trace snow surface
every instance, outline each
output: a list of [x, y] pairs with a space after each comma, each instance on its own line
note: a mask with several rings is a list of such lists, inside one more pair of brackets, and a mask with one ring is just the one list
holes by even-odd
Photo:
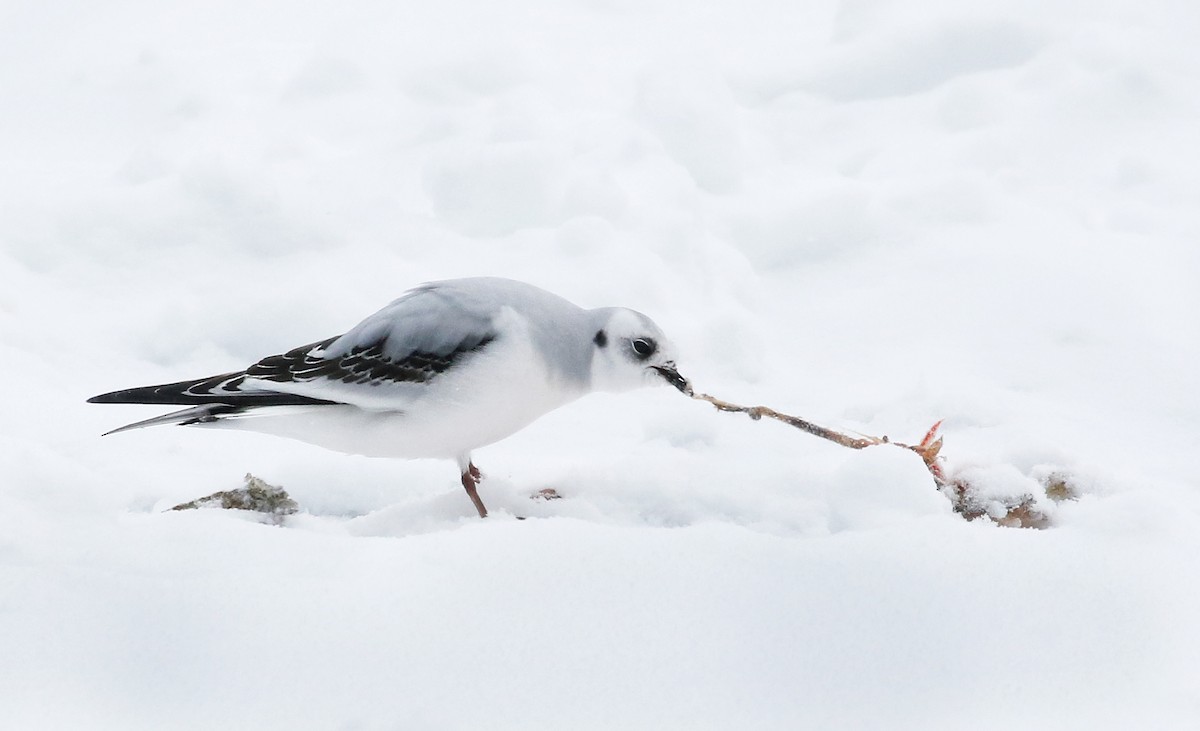
[[[1200, 4], [1176, 1], [905, 3], [883, 0], [697, 3], [612, 0], [416, 3], [193, 2], [14, 3], [0, 11], [0, 355], [6, 418], [0, 425], [0, 728], [505, 729], [509, 728], [1192, 729], [1200, 712], [1200, 286], [1200, 50]], [[416, 282], [482, 273], [526, 279], [588, 306], [623, 304], [651, 314], [679, 343], [682, 369], [703, 390], [742, 403], [762, 403], [841, 429], [913, 439], [943, 416], [949, 465], [994, 494], [1038, 493], [1038, 476], [1065, 471], [1083, 488], [1080, 500], [1053, 505], [1049, 531], [1005, 529], [955, 516], [914, 455], [887, 447], [854, 453], [777, 424], [718, 413], [667, 388], [581, 400], [477, 455], [493, 517], [480, 522], [448, 462], [361, 460], [259, 435], [162, 428], [99, 438], [156, 407], [89, 407], [83, 399], [110, 389], [219, 373], [344, 330]], [[246, 471], [286, 488], [307, 512], [274, 528], [226, 511], [161, 512], [169, 506], [239, 485]], [[566, 499], [533, 503], [528, 494], [554, 486]]]

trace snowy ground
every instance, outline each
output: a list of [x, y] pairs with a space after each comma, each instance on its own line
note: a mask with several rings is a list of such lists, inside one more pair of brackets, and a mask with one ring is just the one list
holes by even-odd
[[[0, 367], [7, 418], [0, 425], [0, 728], [270, 728], [423, 729], [540, 728], [1185, 729], [1200, 715], [1200, 322], [1199, 5], [1182, 2], [809, 2], [342, 3], [220, 2], [17, 3], [0, 10]], [[492, 519], [478, 521], [448, 462], [369, 461], [252, 434], [161, 428], [101, 438], [101, 432], [158, 410], [83, 404], [100, 391], [221, 372], [341, 331], [419, 281], [482, 273], [526, 279], [588, 306], [623, 304], [649, 313], [678, 341], [681, 370], [706, 391], [743, 403], [763, 403], [839, 428], [912, 440], [944, 416], [949, 466], [995, 494], [1039, 494], [1038, 476], [1070, 473], [1083, 495], [1055, 506], [1049, 531], [1005, 529], [956, 517], [915, 456], [891, 447], [853, 453], [780, 425], [719, 414], [668, 389], [588, 398], [477, 454]], [[280, 529], [225, 511], [161, 512], [176, 503], [239, 485], [246, 471], [286, 487], [306, 510]], [[534, 504], [527, 494], [555, 486], [567, 499]]]

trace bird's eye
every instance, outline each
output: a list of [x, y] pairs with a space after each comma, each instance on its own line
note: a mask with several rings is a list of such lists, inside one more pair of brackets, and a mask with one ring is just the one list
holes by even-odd
[[653, 355], [657, 348], [655, 340], [647, 338], [639, 338], [633, 340], [631, 344], [634, 351], [638, 358], [643, 360]]

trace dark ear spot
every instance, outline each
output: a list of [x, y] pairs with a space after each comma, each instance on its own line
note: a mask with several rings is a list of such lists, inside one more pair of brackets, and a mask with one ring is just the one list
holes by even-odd
[[603, 330], [599, 330], [594, 337], [593, 342], [599, 347], [605, 347], [607, 343], [607, 336]]

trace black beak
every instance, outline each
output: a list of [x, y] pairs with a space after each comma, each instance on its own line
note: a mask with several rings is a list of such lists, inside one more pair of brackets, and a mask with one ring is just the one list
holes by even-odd
[[673, 362], [668, 362], [660, 366], [651, 366], [651, 368], [664, 378], [668, 383], [689, 397], [693, 396], [693, 390], [691, 385], [688, 380], [677, 371]]

